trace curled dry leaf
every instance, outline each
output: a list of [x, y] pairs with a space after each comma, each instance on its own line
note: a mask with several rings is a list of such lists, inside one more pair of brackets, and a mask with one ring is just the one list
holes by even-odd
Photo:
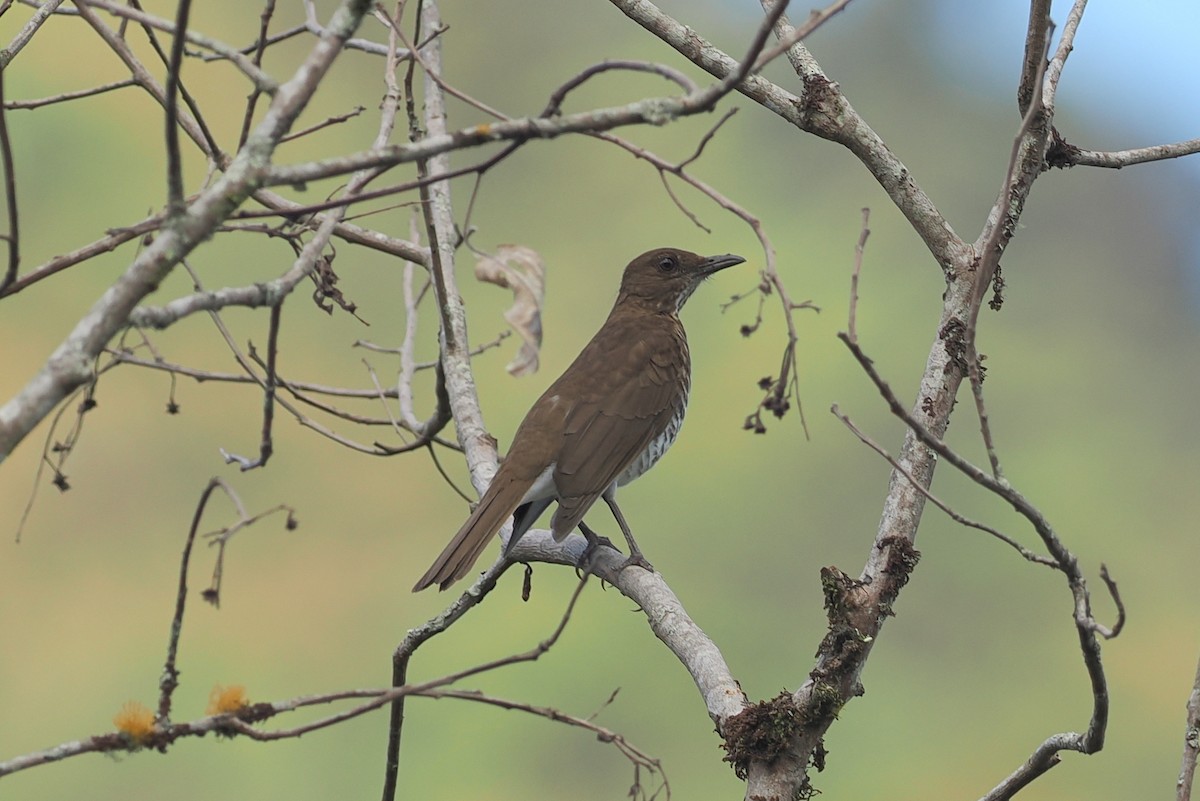
[[544, 286], [545, 264], [539, 254], [530, 248], [519, 245], [500, 245], [494, 255], [480, 255], [476, 261], [475, 274], [478, 280], [513, 290], [513, 305], [505, 313], [505, 318], [522, 339], [522, 345], [516, 356], [505, 368], [511, 375], [520, 376], [533, 373], [538, 369], [540, 347], [542, 340], [541, 312], [544, 301]]

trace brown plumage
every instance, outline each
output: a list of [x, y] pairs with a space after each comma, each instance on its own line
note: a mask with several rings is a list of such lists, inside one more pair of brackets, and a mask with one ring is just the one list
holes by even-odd
[[605, 323], [575, 360], [530, 409], [513, 438], [512, 446], [479, 504], [449, 544], [413, 589], [418, 591], [437, 583], [442, 590], [467, 574], [485, 546], [515, 513], [510, 549], [554, 499], [559, 502], [550, 526], [557, 541], [579, 526], [593, 548], [599, 540], [582, 519], [597, 499], [605, 498], [630, 546], [629, 562], [647, 566], [616, 503], [614, 490], [646, 472], [672, 444], [682, 422], [690, 385], [690, 359], [685, 332], [678, 315], [681, 307], [704, 277], [745, 260], [733, 255], [706, 257], [675, 249], [660, 249], [641, 254], [626, 267], [617, 299]]

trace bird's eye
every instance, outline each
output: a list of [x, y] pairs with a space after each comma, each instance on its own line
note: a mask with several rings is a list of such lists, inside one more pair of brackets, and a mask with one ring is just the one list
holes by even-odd
[[664, 273], [669, 273], [674, 271], [677, 267], [678, 263], [675, 257], [670, 255], [663, 255], [657, 263], [657, 266], [660, 271]]

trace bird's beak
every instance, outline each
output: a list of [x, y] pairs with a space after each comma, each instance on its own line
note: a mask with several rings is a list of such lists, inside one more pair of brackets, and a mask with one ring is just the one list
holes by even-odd
[[703, 261], [698, 272], [702, 275], [706, 277], [724, 269], [744, 262], [745, 258], [732, 254], [726, 254], [709, 257]]

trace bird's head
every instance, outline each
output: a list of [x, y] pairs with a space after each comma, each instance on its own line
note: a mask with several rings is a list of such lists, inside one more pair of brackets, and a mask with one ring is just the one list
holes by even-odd
[[743, 257], [727, 254], [707, 257], [679, 249], [662, 248], [649, 251], [638, 256], [625, 268], [620, 290], [621, 297], [641, 302], [659, 311], [677, 313], [701, 281], [720, 270], [744, 262]]

